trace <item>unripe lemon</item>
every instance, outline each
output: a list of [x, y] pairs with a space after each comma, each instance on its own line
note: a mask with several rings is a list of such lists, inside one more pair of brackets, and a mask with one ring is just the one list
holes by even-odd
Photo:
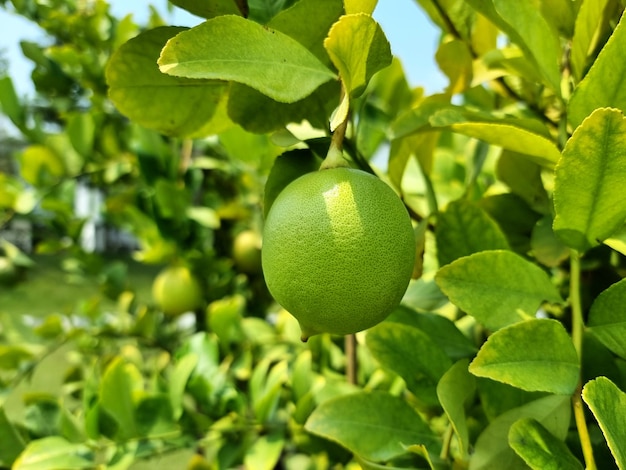
[[406, 208], [391, 188], [375, 176], [356, 169], [336, 168], [306, 174], [288, 185], [279, 195], [269, 210], [263, 233], [262, 266], [268, 289], [277, 301], [299, 321], [303, 340], [315, 334], [326, 332], [343, 335], [364, 330], [382, 321], [400, 303], [411, 277], [416, 251], [414, 233]]
[[192, 311], [202, 306], [203, 299], [201, 286], [198, 281], [187, 267], [181, 266], [171, 266], [166, 268], [158, 274], [153, 283], [152, 290], [153, 297], [161, 310], [166, 314], [172, 316], [177, 316], [189, 311]]
[[233, 244], [233, 258], [237, 267], [243, 272], [253, 274], [260, 272], [261, 268], [261, 249], [262, 243], [260, 234], [253, 230], [244, 230], [235, 237]]

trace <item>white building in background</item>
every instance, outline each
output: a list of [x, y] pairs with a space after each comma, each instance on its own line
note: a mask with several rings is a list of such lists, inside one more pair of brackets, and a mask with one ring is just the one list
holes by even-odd
[[104, 202], [104, 195], [102, 189], [91, 187], [85, 182], [79, 180], [76, 185], [74, 199], [74, 212], [77, 217], [85, 220], [80, 237], [80, 243], [82, 248], [87, 252], [91, 253], [104, 251], [106, 246], [106, 230], [102, 214], [102, 210]]

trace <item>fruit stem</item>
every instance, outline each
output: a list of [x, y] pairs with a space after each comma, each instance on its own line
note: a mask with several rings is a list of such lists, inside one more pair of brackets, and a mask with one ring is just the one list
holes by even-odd
[[582, 357], [582, 349], [584, 324], [580, 294], [580, 279], [581, 273], [580, 260], [580, 256], [576, 250], [571, 250], [570, 255], [570, 279], [569, 294], [572, 313], [572, 339], [580, 360]]
[[[579, 356], [579, 361], [582, 361], [583, 337], [584, 321], [583, 317], [580, 293], [580, 279], [581, 275], [580, 256], [576, 250], [571, 250], [570, 255], [570, 301], [572, 312], [572, 340]], [[580, 377], [576, 391], [572, 397], [572, 406], [585, 462], [587, 470], [596, 470], [596, 466], [589, 432], [586, 421], [582, 399], [582, 383]]]
[[[325, 158], [320, 167], [320, 170], [344, 167], [349, 167], [349, 165], [343, 154], [343, 143], [349, 120], [349, 112], [347, 112], [345, 117], [333, 132], [329, 149]], [[340, 102], [342, 102], [346, 91], [342, 82]]]
[[449, 422], [446, 428], [445, 433], [443, 437], [443, 443], [442, 448], [440, 454], [440, 460], [448, 460], [450, 453], [450, 449], [452, 441], [454, 434], [454, 430], [451, 423]]

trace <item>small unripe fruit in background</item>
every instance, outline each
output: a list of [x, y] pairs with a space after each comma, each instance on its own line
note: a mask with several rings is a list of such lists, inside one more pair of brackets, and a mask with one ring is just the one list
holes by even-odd
[[233, 258], [238, 269], [243, 272], [249, 274], [258, 274], [261, 270], [261, 252], [262, 240], [260, 234], [253, 230], [244, 230], [235, 237], [233, 245]]
[[153, 297], [159, 308], [166, 314], [172, 316], [177, 316], [201, 307], [203, 303], [202, 289], [199, 282], [188, 268], [183, 266], [170, 266], [161, 271], [154, 280], [152, 288]]

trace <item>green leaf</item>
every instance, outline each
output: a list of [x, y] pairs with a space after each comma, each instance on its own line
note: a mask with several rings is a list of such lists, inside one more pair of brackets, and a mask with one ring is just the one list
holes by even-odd
[[519, 321], [533, 318], [542, 301], [561, 302], [562, 300], [557, 290], [546, 273], [536, 265], [509, 251], [494, 250], [477, 253], [457, 260], [439, 269], [435, 279], [441, 289], [455, 305], [474, 317], [488, 329], [495, 330]]
[[[10, 209], [17, 205], [18, 201], [26, 192], [24, 189], [24, 185], [18, 178], [8, 175], [5, 173], [0, 173], [0, 208]], [[31, 205], [31, 211], [34, 205]]]
[[135, 418], [135, 411], [137, 394], [142, 392], [144, 387], [143, 378], [140, 371], [133, 364], [125, 362], [123, 358], [117, 356], [109, 365], [105, 371], [100, 386], [100, 406], [117, 422], [117, 429], [116, 438], [125, 439], [138, 436], [139, 428]]
[[580, 373], [580, 366], [578, 355], [570, 337], [561, 323], [555, 320], [543, 319], [536, 319], [518, 323], [501, 329], [489, 336], [470, 365], [469, 370], [474, 375], [495, 380], [529, 391], [542, 391], [570, 396], [575, 390]]
[[32, 435], [39, 436], [45, 436], [59, 434], [60, 408], [58, 401], [55, 397], [45, 394], [33, 394], [26, 402], [26, 408], [24, 413], [25, 417], [23, 423], [24, 427], [29, 430]]
[[93, 150], [96, 128], [96, 123], [92, 114], [88, 113], [75, 113], [70, 116], [68, 120], [66, 131], [69, 137], [71, 143], [75, 150], [84, 158], [88, 158]]
[[441, 43], [435, 55], [435, 58], [441, 70], [449, 79], [449, 84], [445, 91], [449, 94], [453, 95], [464, 92], [471, 85], [473, 74], [473, 58], [468, 46], [465, 42], [457, 39], [453, 39]]
[[260, 422], [266, 422], [272, 420], [276, 410], [282, 389], [283, 384], [288, 381], [288, 373], [286, 361], [281, 361], [271, 366], [271, 358], [265, 358], [256, 365], [250, 380], [250, 397], [255, 415], [256, 419]]
[[173, 418], [170, 398], [164, 394], [150, 395], [141, 397], [137, 402], [135, 413], [136, 420], [140, 436], [149, 438], [154, 437], [158, 438], [165, 434], [178, 432], [178, 427]]
[[626, 421], [623, 419], [626, 414], [626, 394], [618, 388], [615, 384], [605, 377], [599, 377], [585, 384], [582, 394], [583, 399], [593, 413], [602, 431], [619, 469], [626, 469], [626, 449], [623, 444], [626, 442]]
[[361, 13], [342, 16], [332, 27], [324, 43], [326, 49], [342, 80], [347, 93], [352, 97], [357, 97], [363, 92], [369, 81], [375, 73], [391, 64], [392, 57], [390, 46], [380, 26], [374, 21], [372, 17], [366, 14]]
[[532, 470], [583, 470], [583, 467], [579, 460], [573, 455], [565, 443], [554, 436], [540, 423], [536, 420], [532, 418], [522, 418], [511, 426], [509, 433], [509, 442], [511, 447], [529, 466]]
[[184, 210], [184, 214], [190, 219], [205, 227], [216, 229], [220, 227], [221, 223], [219, 216], [216, 211], [216, 210], [209, 207], [188, 207]]
[[198, 356], [192, 352], [181, 357], [177, 362], [172, 373], [169, 378], [169, 390], [170, 404], [174, 419], [178, 420], [182, 416], [183, 410], [183, 399], [187, 383], [198, 362]]
[[577, 128], [567, 142], [555, 171], [554, 203], [556, 216], [554, 222], [554, 231], [564, 243], [573, 248], [583, 252], [608, 238], [622, 226], [626, 218], [626, 193], [623, 189], [626, 185], [626, 120], [619, 110], [603, 108], [595, 111]]
[[532, 255], [542, 264], [549, 267], [557, 267], [570, 256], [570, 250], [555, 234], [553, 228], [553, 220], [551, 216], [547, 215], [538, 221], [533, 229], [531, 236], [531, 247]]
[[184, 217], [191, 201], [191, 196], [186, 188], [178, 185], [173, 181], [165, 178], [160, 178], [156, 183], [154, 189], [154, 197], [159, 211], [159, 215], [167, 219], [172, 219], [179, 220]]
[[475, 18], [474, 25], [471, 36], [471, 42], [472, 48], [479, 57], [491, 51], [496, 50], [497, 46], [497, 39], [500, 33], [496, 25], [490, 21], [486, 17], [481, 14], [475, 14]]
[[327, 400], [317, 407], [306, 422], [305, 427], [307, 431], [338, 443], [362, 458], [376, 462], [386, 461], [406, 453], [405, 446], [413, 444], [423, 444], [430, 448], [437, 448], [437, 439], [427, 425], [411, 406], [401, 399], [384, 392], [359, 392]]
[[530, 236], [535, 225], [542, 216], [531, 209], [523, 199], [515, 194], [511, 193], [502, 193], [484, 197], [476, 203], [482, 208], [496, 221], [507, 238], [512, 250], [525, 257], [530, 249]]
[[462, 459], [467, 456], [469, 445], [469, 433], [466, 419], [465, 406], [474, 396], [476, 385], [474, 377], [468, 371], [469, 360], [463, 359], [454, 364], [442, 377], [437, 386], [437, 395], [442, 406], [453, 428], [458, 440], [458, 444]]
[[508, 438], [510, 427], [520, 419], [529, 418], [537, 420], [557, 439], [564, 440], [567, 434], [570, 425], [571, 413], [570, 396], [551, 395], [536, 400], [517, 408], [512, 409], [504, 413], [490, 423], [477, 439], [470, 463], [469, 470], [493, 470], [497, 469], [516, 470], [528, 470], [528, 466], [514, 451], [509, 445]]
[[623, 85], [623, 79], [626, 75], [626, 51], [623, 45], [626, 40], [626, 22], [623, 15], [617, 26], [599, 54], [586, 76], [575, 89], [569, 102], [568, 109], [568, 119], [573, 128], [579, 127], [585, 118], [598, 108], [605, 107], [614, 107], [626, 112], [626, 89]]
[[331, 27], [343, 13], [343, 2], [339, 0], [301, 0], [296, 2], [290, 7], [277, 14], [267, 25], [295, 39], [325, 64], [330, 64], [330, 60], [324, 46], [324, 41]]
[[276, 158], [267, 180], [265, 188], [263, 210], [266, 217], [274, 201], [281, 191], [290, 183], [304, 174], [318, 170], [321, 162], [309, 149], [295, 149], [286, 152]]
[[509, 246], [506, 238], [494, 220], [481, 208], [469, 201], [461, 199], [449, 203], [445, 211], [438, 216], [436, 233], [437, 255], [440, 266], [446, 265], [461, 257], [488, 250], [508, 250]]
[[419, 313], [404, 306], [400, 306], [392, 312], [386, 321], [404, 324], [417, 328], [425, 333], [439, 348], [445, 352], [447, 356], [454, 360], [474, 356], [478, 349], [472, 343], [456, 326], [453, 322], [444, 316], [436, 313], [424, 312]]
[[409, 390], [428, 406], [437, 406], [436, 385], [448, 368], [452, 365], [451, 361], [443, 351], [422, 331], [407, 325], [390, 322], [383, 322], [367, 331], [366, 344], [373, 357], [385, 368], [394, 371], [404, 379]]
[[559, 67], [561, 54], [559, 39], [554, 30], [547, 22], [532, 0], [519, 0], [515, 2], [508, 0], [493, 0], [493, 5], [499, 16], [513, 28], [517, 37], [511, 37], [538, 66], [546, 82], [559, 95], [561, 76]]
[[205, 18], [212, 18], [218, 16], [230, 14], [237, 14], [241, 15], [241, 11], [237, 6], [237, 2], [232, 0], [212, 0], [208, 1], [204, 0], [171, 0], [171, 3], [186, 10], [195, 15]]
[[498, 160], [496, 168], [496, 174], [499, 180], [503, 182], [510, 188], [512, 193], [516, 194], [522, 198], [531, 208], [541, 213], [549, 213], [551, 205], [548, 195], [544, 187], [541, 175], [542, 168], [527, 155], [504, 150]]
[[213, 395], [223, 393], [224, 385], [224, 375], [219, 366], [219, 350], [216, 337], [203, 333], [197, 333], [188, 339], [177, 352], [176, 357], [180, 358], [190, 354], [196, 355], [198, 359], [197, 364], [190, 377], [187, 384], [187, 391], [191, 393], [195, 398], [200, 400], [204, 403], [212, 403]]
[[[468, 40], [473, 32], [474, 20], [475, 14], [465, 0], [448, 0], [436, 2], [432, 0], [417, 0], [417, 1], [433, 22], [436, 25], [445, 33], [450, 34], [459, 35], [462, 40]], [[455, 30], [451, 32], [451, 26]]]
[[263, 170], [268, 169], [272, 164], [277, 156], [285, 149], [273, 143], [271, 135], [255, 134], [248, 132], [237, 126], [219, 134], [219, 141], [224, 148], [228, 156], [232, 159], [252, 164], [257, 168]]
[[597, 0], [595, 1], [583, 1], [580, 6], [576, 19], [573, 38], [571, 44], [570, 57], [572, 72], [576, 80], [579, 82], [584, 75], [588, 59], [590, 55], [597, 45], [599, 38], [597, 33], [598, 29], [602, 23], [602, 19], [605, 9], [611, 0]]
[[521, 49], [514, 45], [508, 45], [503, 47], [487, 51], [480, 59], [477, 63], [473, 84], [475, 85], [486, 80], [492, 80], [499, 77], [505, 77], [508, 75], [516, 76], [522, 79], [521, 86], [526, 86], [525, 82], [541, 82], [542, 78], [534, 63], [526, 57]]
[[312, 365], [312, 354], [310, 349], [306, 349], [299, 353], [292, 366], [291, 379], [291, 387], [295, 400], [299, 400], [310, 392], [312, 388], [315, 375], [314, 376]]
[[25, 443], [15, 426], [9, 420], [5, 412], [4, 408], [0, 407], [0, 466], [10, 467], [18, 456], [24, 449]]
[[551, 167], [556, 163], [561, 154], [544, 127], [536, 122], [529, 120], [517, 118], [497, 118], [481, 113], [471, 112], [459, 107], [448, 107], [437, 111], [428, 118], [428, 122], [434, 127], [449, 127], [452, 131], [482, 140], [490, 144], [527, 155], [542, 166]]
[[245, 299], [240, 295], [235, 295], [230, 297], [226, 297], [213, 301], [209, 306], [207, 310], [208, 320], [210, 328], [217, 336], [222, 344], [226, 346], [233, 343], [242, 342], [244, 338], [244, 333], [241, 326], [241, 323], [245, 308]]
[[621, 254], [626, 255], [626, 226], [622, 226], [622, 227], [612, 234], [612, 236], [604, 241], [604, 244], [608, 246], [612, 249]]
[[506, 412], [513, 409], [527, 404], [547, 395], [543, 392], [529, 392], [507, 384], [486, 378], [477, 377], [476, 382], [479, 399], [486, 417], [489, 422], [494, 421], [497, 417]]
[[266, 24], [274, 17], [287, 7], [293, 4], [296, 0], [234, 0], [241, 5], [247, 3], [249, 7], [249, 13], [248, 18], [261, 24]]
[[542, 0], [541, 4], [541, 13], [547, 22], [551, 25], [553, 29], [568, 39], [572, 38], [574, 31], [577, 8], [571, 0]]
[[5, 115], [19, 128], [24, 127], [24, 110], [15, 91], [12, 80], [9, 76], [0, 77], [0, 108]]
[[395, 187], [400, 189], [407, 165], [411, 158], [416, 158], [425, 174], [429, 174], [432, 163], [433, 155], [440, 136], [440, 132], [426, 132], [422, 133], [410, 135], [392, 140], [389, 155], [388, 175]]
[[56, 184], [66, 173], [66, 169], [64, 163], [57, 153], [47, 146], [41, 145], [30, 145], [20, 154], [20, 170], [22, 178], [27, 182], [35, 186], [48, 186]]
[[344, 0], [346, 14], [350, 14], [363, 13], [371, 15], [373, 12], [379, 0]]
[[626, 360], [626, 320], [623, 309], [626, 304], [626, 278], [612, 285], [597, 296], [594, 301], [589, 312], [588, 325], [589, 330], [611, 351]]
[[275, 431], [268, 434], [257, 437], [251, 446], [247, 450], [244, 460], [244, 467], [249, 470], [273, 470], [279, 462], [282, 452], [286, 442], [285, 437], [280, 431]]
[[93, 469], [96, 465], [90, 450], [88, 447], [81, 444], [73, 444], [58, 436], [53, 436], [35, 440], [30, 442], [17, 459], [11, 468], [14, 470], [54, 470], [65, 469], [70, 470], [89, 469]]
[[432, 95], [420, 100], [411, 108], [399, 114], [391, 126], [391, 139], [399, 139], [419, 132], [432, 131], [433, 127], [430, 123], [430, 118], [436, 113], [440, 111], [451, 110], [455, 110], [455, 107], [449, 103], [449, 97], [442, 95]]
[[470, 4], [473, 9], [480, 13], [495, 25], [512, 39], [521, 42], [521, 40], [513, 27], [500, 16], [494, 5], [494, 0], [466, 0], [468, 4]]
[[626, 364], [622, 359], [618, 358], [587, 328], [583, 336], [582, 350], [584, 351], [581, 362], [581, 379], [583, 384], [587, 381], [600, 376], [604, 376], [621, 384], [623, 381], [623, 373], [620, 369]]
[[186, 29], [178, 27], [161, 27], [145, 32], [125, 43], [112, 56], [107, 66], [106, 75], [111, 100], [120, 111], [134, 121], [143, 126], [167, 135], [186, 137], [210, 134], [210, 129], [202, 129], [216, 112], [221, 100], [227, 89], [224, 83], [206, 80], [194, 80], [166, 75], [160, 72], [156, 62], [163, 47], [167, 40]]
[[272, 99], [250, 87], [236, 83], [231, 84], [228, 101], [228, 115], [236, 123], [240, 125], [247, 131], [255, 133], [267, 133], [280, 130], [290, 123], [307, 120], [315, 127], [322, 129], [327, 127], [328, 117], [334, 109], [340, 92], [340, 85], [336, 80], [323, 84], [310, 95], [299, 101], [292, 103], [281, 103]]
[[334, 78], [334, 74], [303, 46], [285, 34], [237, 16], [226, 15], [211, 19], [170, 39], [162, 50], [158, 63], [161, 71], [173, 76], [201, 79], [229, 80], [247, 85], [277, 101], [289, 103], [302, 99], [309, 95], [322, 84]]

